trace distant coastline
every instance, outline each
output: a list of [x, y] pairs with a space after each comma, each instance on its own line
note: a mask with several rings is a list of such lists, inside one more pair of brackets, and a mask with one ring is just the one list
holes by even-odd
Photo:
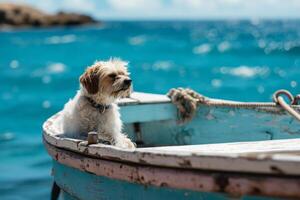
[[76, 13], [59, 12], [55, 14], [49, 14], [35, 8], [26, 5], [20, 4], [4, 3], [0, 3], [0, 28], [10, 28], [32, 27], [36, 28], [43, 27], [69, 26], [75, 26], [99, 24], [102, 22], [96, 20], [90, 16]]

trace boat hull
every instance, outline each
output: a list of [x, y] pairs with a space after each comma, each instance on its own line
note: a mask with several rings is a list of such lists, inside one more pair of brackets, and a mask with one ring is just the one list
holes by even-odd
[[69, 151], [51, 146], [45, 142], [48, 152], [54, 160], [53, 167], [53, 173], [56, 184], [62, 189], [66, 199], [113, 199], [165, 199], [169, 198], [176, 199], [230, 199], [234, 198], [245, 199], [273, 199], [269, 197], [284, 198], [300, 198], [300, 193], [299, 189], [300, 181], [298, 177], [290, 177], [274, 175], [250, 174], [232, 173], [213, 171], [182, 169], [159, 167], [100, 159], [89, 157]]
[[[127, 200], [161, 200], [169, 199], [176, 200], [188, 199], [191, 200], [227, 200], [235, 198], [233, 196], [216, 192], [202, 192], [183, 189], [174, 189], [166, 187], [159, 187], [134, 183], [130, 182], [117, 180], [102, 176], [99, 176], [70, 167], [66, 166], [54, 161], [53, 164], [53, 171], [55, 175], [55, 180], [62, 190], [63, 196], [65, 200], [76, 200], [80, 199], [99, 200], [103, 199], [108, 200], [114, 200], [118, 199]], [[243, 196], [238, 199], [253, 200], [264, 200], [278, 199], [280, 198], [271, 198], [255, 196]]]

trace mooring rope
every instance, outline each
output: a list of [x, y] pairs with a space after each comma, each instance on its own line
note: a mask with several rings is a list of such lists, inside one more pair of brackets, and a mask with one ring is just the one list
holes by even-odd
[[[200, 105], [215, 106], [219, 106], [239, 108], [262, 108], [273, 107], [275, 108], [280, 106], [281, 107], [294, 117], [300, 121], [300, 115], [293, 107], [297, 106], [300, 99], [300, 95], [293, 97], [291, 93], [286, 90], [279, 90], [274, 93], [273, 98], [273, 102], [239, 102], [223, 100], [209, 98], [190, 89], [186, 88], [187, 89], [181, 88], [172, 88], [167, 94], [170, 98], [173, 104], [175, 104], [178, 110], [179, 118], [179, 123], [185, 123], [191, 121], [195, 114], [197, 110]], [[282, 96], [286, 96], [290, 101], [290, 105], [286, 102]]]
[[[289, 91], [285, 90], [279, 90], [275, 92], [273, 96], [273, 101], [279, 105], [284, 109], [291, 115], [295, 118], [300, 121], [300, 114], [294, 109], [290, 106], [291, 105], [295, 105], [297, 104], [299, 99], [299, 95], [298, 95], [294, 97], [292, 95]], [[286, 96], [290, 100], [290, 105], [285, 101], [285, 100], [282, 95]]]

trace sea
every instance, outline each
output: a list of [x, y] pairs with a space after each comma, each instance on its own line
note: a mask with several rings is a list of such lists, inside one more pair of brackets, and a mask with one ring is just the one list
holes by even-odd
[[135, 91], [165, 94], [173, 87], [188, 87], [208, 97], [227, 99], [241, 101], [271, 101], [272, 94], [279, 89], [286, 89], [295, 94], [299, 93], [300, 75], [300, 21], [294, 20], [232, 20], [228, 21], [110, 21], [104, 22], [99, 26], [91, 26], [67, 28], [21, 29], [16, 30], [8, 29], [0, 31], [0, 200], [36, 200], [49, 199], [51, 186], [53, 180], [51, 176], [51, 161], [42, 144], [42, 125], [45, 120], [63, 108], [64, 103], [73, 97], [79, 86], [78, 78], [85, 68], [98, 60], [105, 60], [115, 57], [128, 61]]

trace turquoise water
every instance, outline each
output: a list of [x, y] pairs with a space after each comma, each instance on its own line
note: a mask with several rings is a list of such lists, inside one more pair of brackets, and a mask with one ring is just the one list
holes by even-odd
[[65, 29], [61, 28], [51, 29], [8, 31], [0, 32], [0, 142], [0, 199], [10, 200], [25, 199], [37, 200], [49, 198], [51, 179], [50, 173], [51, 161], [43, 147], [41, 137], [41, 124], [50, 116], [61, 109], [64, 103], [73, 96], [78, 86], [78, 78], [84, 68], [96, 60], [107, 59], [112, 56], [120, 57], [130, 62], [130, 68], [135, 90], [145, 92], [166, 93], [170, 88], [179, 86], [190, 87], [208, 96], [212, 97], [248, 101], [270, 101], [271, 94], [276, 90], [282, 88], [288, 89], [295, 94], [299, 92], [300, 58], [300, 21], [204, 21], [200, 22], [107, 22], [101, 27], [90, 27]]

